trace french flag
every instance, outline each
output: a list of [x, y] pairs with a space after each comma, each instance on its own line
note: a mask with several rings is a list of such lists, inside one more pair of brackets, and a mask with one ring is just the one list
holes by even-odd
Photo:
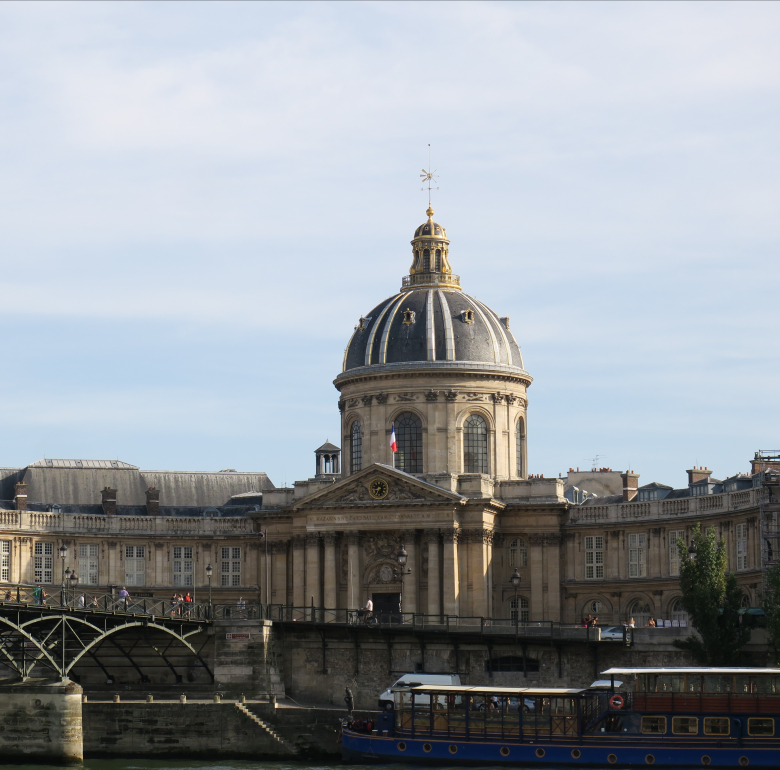
[[393, 453], [397, 453], [397, 444], [395, 431], [394, 426], [394, 422], [391, 425], [391, 431], [390, 446]]

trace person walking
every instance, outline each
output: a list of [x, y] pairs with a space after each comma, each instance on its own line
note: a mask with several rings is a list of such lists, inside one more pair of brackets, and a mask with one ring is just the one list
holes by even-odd
[[128, 610], [128, 605], [131, 598], [125, 586], [123, 586], [119, 593], [119, 603], [123, 608], [126, 613]]
[[354, 709], [354, 698], [352, 693], [349, 687], [346, 687], [344, 701], [346, 705], [349, 714], [351, 714]]
[[82, 593], [78, 598], [77, 604], [78, 608], [83, 608], [85, 607], [86, 599], [85, 594]]
[[192, 598], [188, 590], [184, 598], [184, 611], [185, 617], [190, 617], [191, 612]]

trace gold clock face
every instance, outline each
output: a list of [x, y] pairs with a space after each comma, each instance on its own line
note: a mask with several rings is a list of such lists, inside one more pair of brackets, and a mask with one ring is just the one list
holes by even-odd
[[375, 499], [382, 499], [386, 497], [389, 491], [389, 485], [384, 479], [374, 479], [369, 484], [369, 494]]

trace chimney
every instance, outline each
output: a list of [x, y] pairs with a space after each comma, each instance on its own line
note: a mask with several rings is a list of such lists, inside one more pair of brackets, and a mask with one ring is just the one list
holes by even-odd
[[106, 487], [101, 491], [103, 511], [105, 515], [116, 515], [117, 511], [117, 490], [107, 487]]
[[148, 516], [155, 516], [159, 515], [159, 503], [160, 491], [153, 487], [150, 487], [146, 492], [146, 511]]
[[623, 483], [623, 501], [628, 502], [634, 499], [637, 494], [639, 474], [636, 474], [631, 471], [627, 471], [621, 474], [621, 476]]
[[14, 498], [16, 510], [21, 511], [27, 511], [27, 485], [23, 482], [18, 482], [15, 486], [15, 494]]
[[688, 478], [688, 485], [690, 485], [708, 479], [713, 472], [706, 468], [694, 466], [694, 468], [687, 470]]

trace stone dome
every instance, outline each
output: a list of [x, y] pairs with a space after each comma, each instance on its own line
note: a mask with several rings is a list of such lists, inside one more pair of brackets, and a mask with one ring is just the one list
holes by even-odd
[[428, 221], [417, 228], [412, 242], [413, 260], [408, 276], [404, 277], [400, 292], [384, 300], [360, 319], [345, 351], [342, 374], [356, 374], [361, 367], [376, 373], [383, 368], [425, 367], [465, 369], [469, 363], [479, 369], [499, 369], [532, 380], [524, 368], [521, 351], [509, 327], [509, 319], [500, 317], [486, 305], [461, 291], [458, 275], [453, 275], [448, 259], [449, 243], [444, 227], [433, 221], [433, 208], [428, 208]]

